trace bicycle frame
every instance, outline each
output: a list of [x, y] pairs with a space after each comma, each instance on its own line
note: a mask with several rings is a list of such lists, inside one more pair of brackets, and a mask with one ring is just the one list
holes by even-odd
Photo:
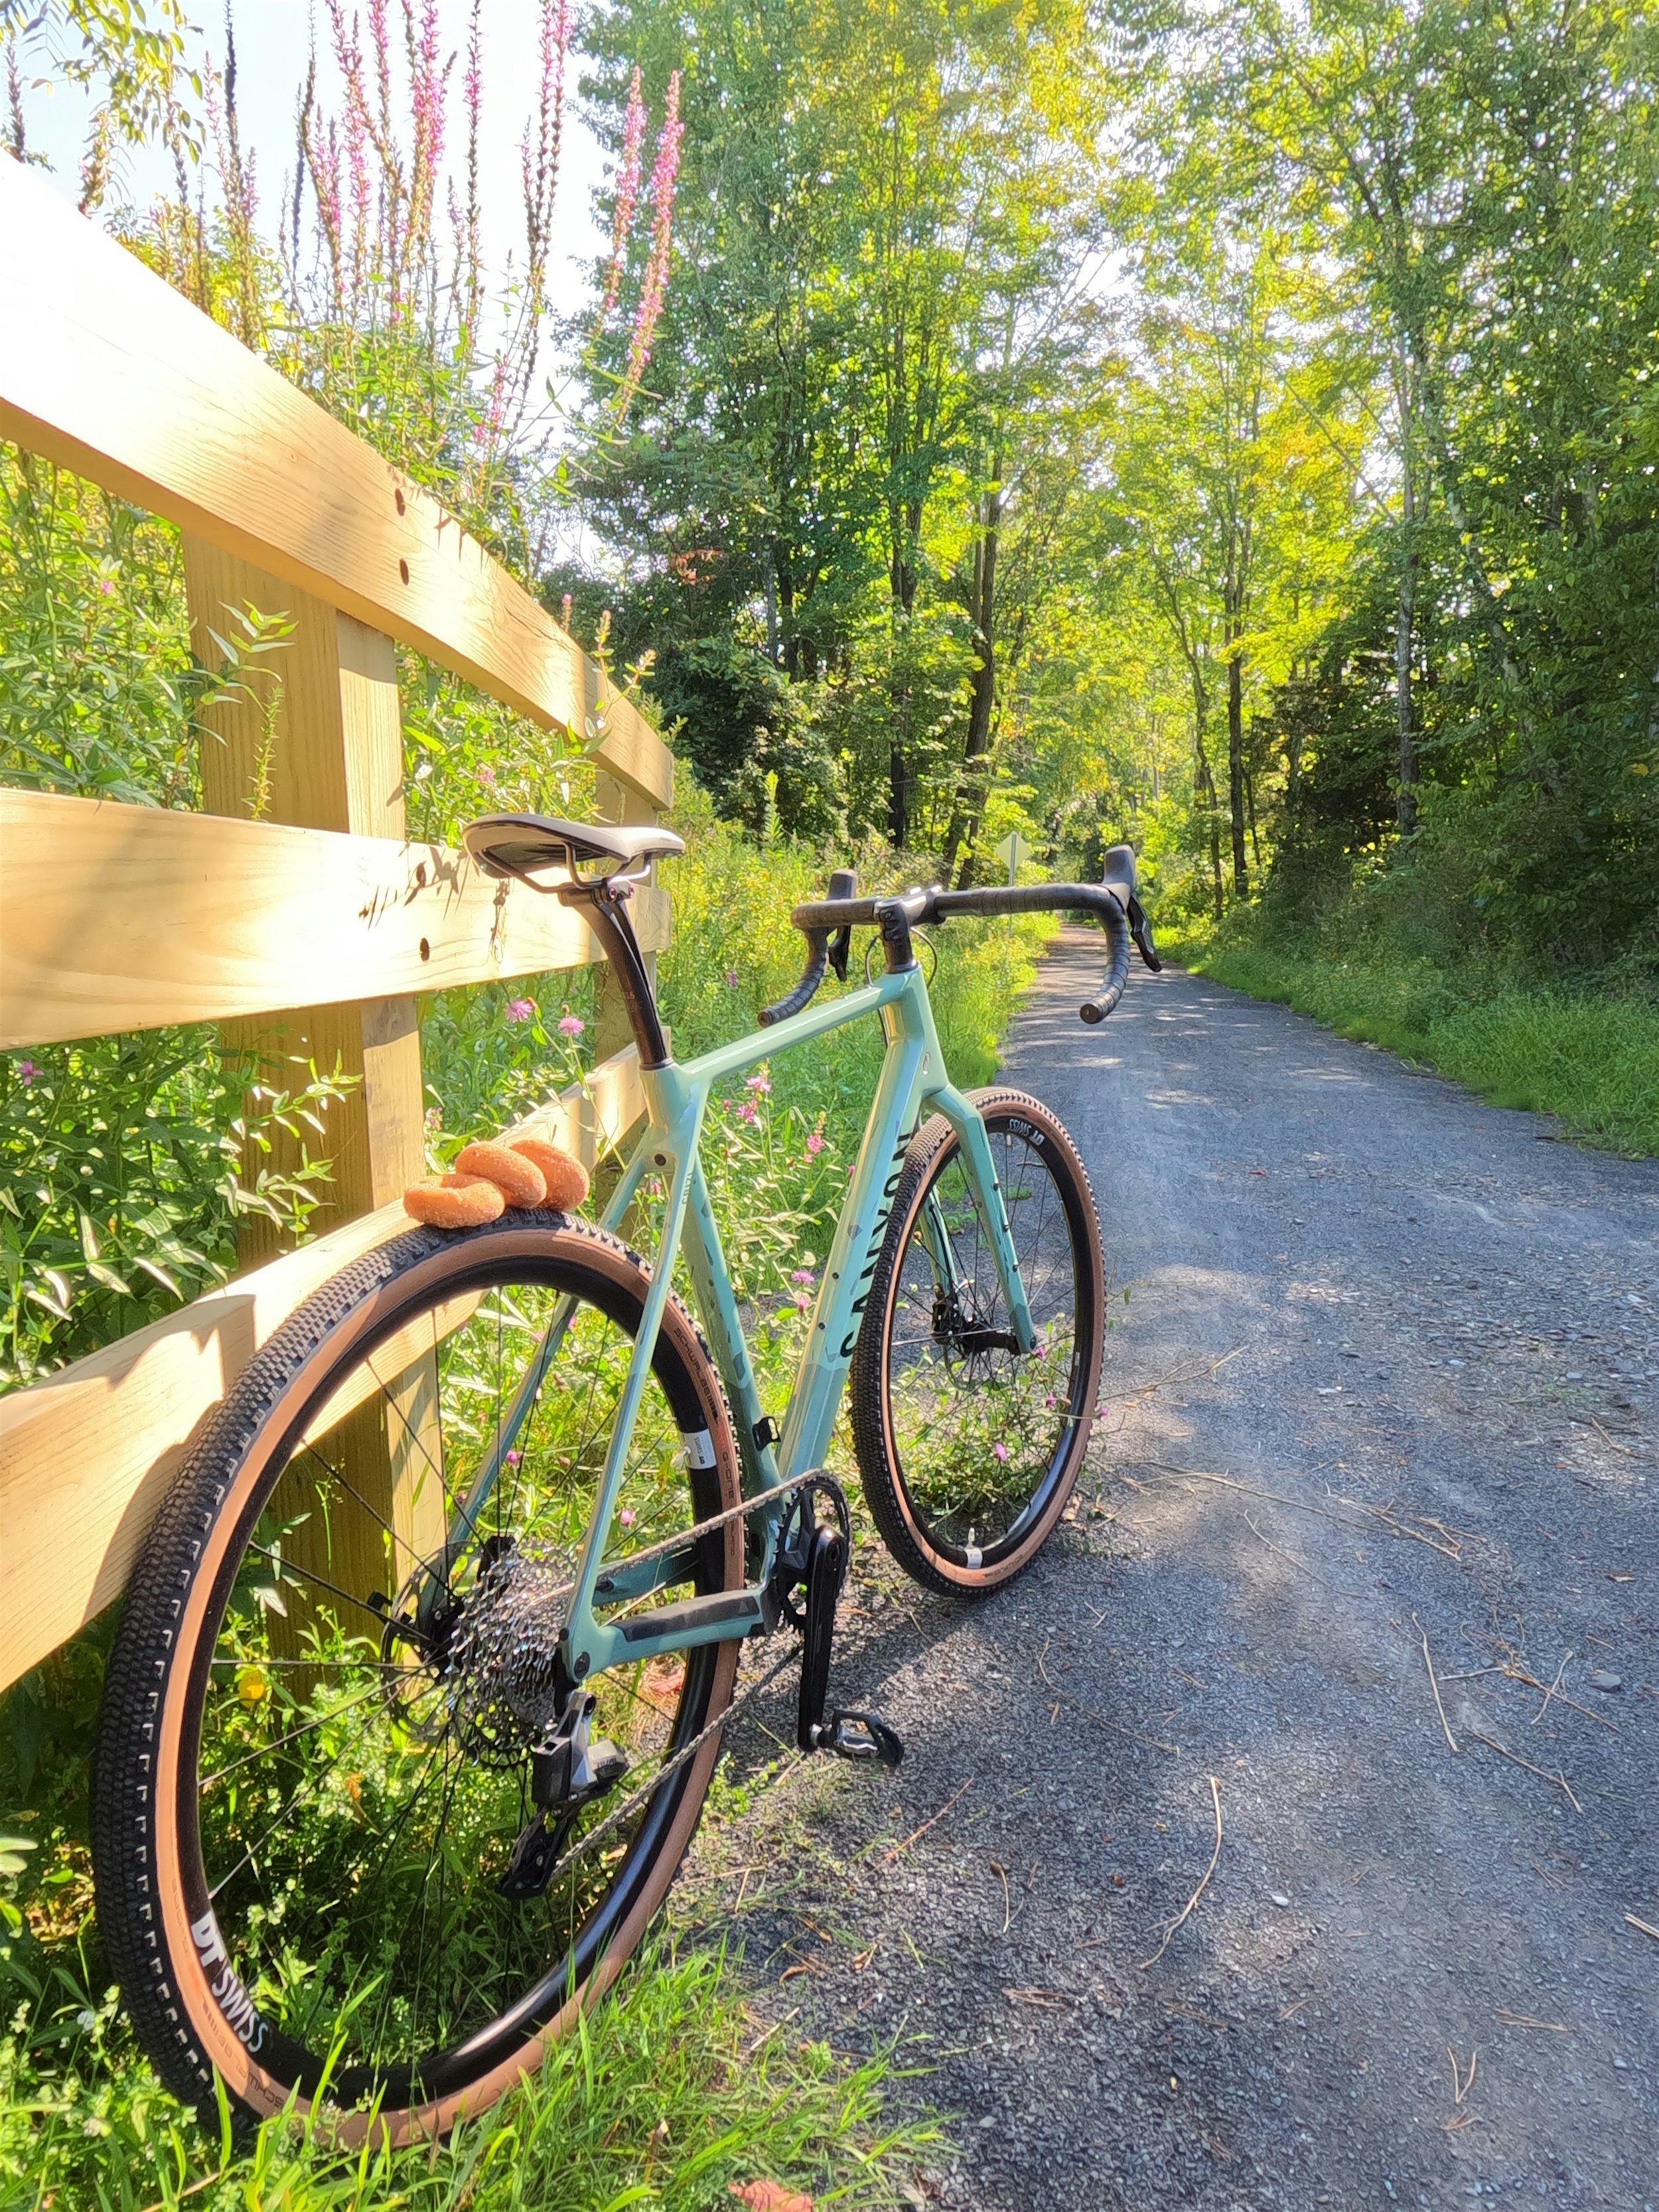
[[[783, 1499], [749, 1517], [760, 1524], [758, 1573], [746, 1589], [687, 1600], [612, 1621], [595, 1614], [690, 1577], [690, 1547], [629, 1566], [604, 1568], [605, 1548], [678, 1257], [684, 1250], [699, 1314], [733, 1413], [745, 1498], [757, 1498], [823, 1464], [908, 1145], [924, 1112], [939, 1111], [955, 1131], [1021, 1349], [1030, 1351], [1035, 1336], [985, 1127], [975, 1108], [948, 1079], [925, 982], [915, 963], [688, 1062], [641, 1069], [647, 1121], [602, 1217], [602, 1226], [618, 1228], [648, 1176], [666, 1180], [666, 1204], [652, 1277], [582, 1555], [561, 1652], [570, 1680], [703, 1644], [742, 1638], [769, 1623], [763, 1601], [783, 1519]], [[717, 1085], [798, 1045], [873, 1014], [881, 1018], [886, 1046], [872, 1109], [809, 1321], [808, 1337], [775, 1447], [771, 1443], [702, 1166], [699, 1151], [709, 1095]], [[465, 1500], [446, 1548], [447, 1560], [463, 1553], [570, 1319], [568, 1306], [551, 1322]], [[684, 1438], [692, 1467], [713, 1464], [713, 1443], [705, 1431]], [[930, 1249], [945, 1240], [942, 1224], [930, 1225]]]

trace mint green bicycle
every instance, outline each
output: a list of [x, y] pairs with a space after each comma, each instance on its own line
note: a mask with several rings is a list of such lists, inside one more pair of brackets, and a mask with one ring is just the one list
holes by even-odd
[[[1042, 1102], [1007, 1088], [963, 1094], [949, 1082], [911, 933], [953, 915], [1070, 908], [1102, 921], [1112, 964], [1084, 1019], [1103, 1019], [1124, 988], [1130, 935], [1158, 967], [1127, 846], [1108, 854], [1105, 882], [860, 898], [848, 872], [793, 915], [809, 946], [803, 979], [753, 1034], [682, 1066], [671, 1060], [627, 908], [641, 866], [684, 848], [672, 832], [496, 815], [465, 833], [477, 861], [579, 908], [603, 943], [630, 1012], [648, 1119], [598, 1227], [544, 1208], [462, 1232], [416, 1228], [369, 1254], [307, 1301], [262, 1349], [202, 1431], [143, 1548], [109, 1668], [93, 1816], [100, 1919], [133, 2022], [167, 2084], [210, 2110], [218, 2081], [248, 2115], [325, 2104], [342, 2137], [437, 2134], [501, 2096], [616, 1977], [666, 1893], [696, 1825], [733, 1701], [742, 1644], [790, 1623], [802, 1639], [742, 1695], [797, 1666], [801, 1749], [896, 1761], [898, 1738], [873, 1714], [828, 1710], [831, 1634], [850, 1539], [846, 1499], [823, 1467], [849, 1371], [854, 1449], [875, 1524], [902, 1567], [932, 1590], [980, 1594], [1018, 1575], [1054, 1529], [1085, 1458], [1103, 1352], [1105, 1287], [1096, 1207], [1074, 1145]], [[886, 1038], [877, 1091], [781, 1419], [763, 1407], [698, 1154], [710, 1094], [766, 1057], [870, 1017]], [[616, 1235], [648, 1181], [664, 1188], [660, 1242], [648, 1266]], [[873, 928], [863, 986], [813, 1008], [829, 968], [845, 981], [853, 930]], [[402, 1466], [395, 1503], [378, 1510], [362, 1467]], [[706, 1339], [672, 1285], [683, 1255]]]

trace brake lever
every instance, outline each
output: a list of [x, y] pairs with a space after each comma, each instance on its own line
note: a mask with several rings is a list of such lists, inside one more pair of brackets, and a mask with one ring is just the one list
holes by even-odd
[[1145, 965], [1151, 972], [1158, 973], [1162, 971], [1162, 962], [1157, 952], [1149, 921], [1137, 898], [1132, 895], [1128, 905], [1128, 918], [1132, 936]]
[[[830, 937], [827, 947], [828, 960], [838, 980], [844, 984], [847, 979], [852, 932], [851, 924], [839, 927]], [[855, 871], [838, 870], [831, 873], [829, 892], [830, 899], [849, 899], [856, 896], [857, 883]]]

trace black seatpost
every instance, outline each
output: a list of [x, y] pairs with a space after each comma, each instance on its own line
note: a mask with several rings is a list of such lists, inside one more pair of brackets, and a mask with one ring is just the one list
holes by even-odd
[[667, 1048], [650, 978], [626, 907], [635, 887], [630, 880], [614, 882], [607, 878], [560, 885], [556, 893], [562, 903], [584, 910], [600, 941], [622, 992], [642, 1066], [655, 1069], [667, 1064]]

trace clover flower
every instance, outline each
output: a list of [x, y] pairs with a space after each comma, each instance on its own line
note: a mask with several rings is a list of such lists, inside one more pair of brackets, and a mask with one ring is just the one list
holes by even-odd
[[511, 1024], [520, 1024], [534, 1019], [538, 1010], [534, 1001], [525, 998], [515, 998], [508, 1002], [505, 1011], [505, 1019]]
[[556, 1024], [560, 1034], [573, 1039], [580, 1036], [584, 1033], [586, 1025], [582, 1019], [567, 1011]]

